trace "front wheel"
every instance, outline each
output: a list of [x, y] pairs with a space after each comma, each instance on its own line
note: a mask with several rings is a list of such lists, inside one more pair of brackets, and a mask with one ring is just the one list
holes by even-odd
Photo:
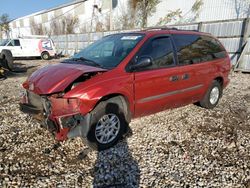
[[121, 139], [127, 125], [127, 123], [124, 116], [124, 112], [123, 109], [121, 109], [119, 105], [108, 100], [100, 103], [97, 106], [91, 113], [91, 116], [90, 129], [87, 135], [86, 142], [87, 140], [87, 145], [91, 147], [92, 149], [100, 151], [103, 150], [107, 149], [113, 146]]
[[13, 62], [13, 56], [11, 51], [9, 50], [2, 50], [1, 54], [2, 54], [3, 57], [4, 55], [4, 59], [2, 60], [3, 62], [3, 67], [9, 69], [10, 71], [13, 70], [14, 67]]
[[218, 103], [220, 98], [222, 95], [222, 87], [220, 83], [218, 81], [214, 80], [211, 85], [203, 99], [200, 102], [200, 106], [205, 108], [210, 109], [214, 108]]

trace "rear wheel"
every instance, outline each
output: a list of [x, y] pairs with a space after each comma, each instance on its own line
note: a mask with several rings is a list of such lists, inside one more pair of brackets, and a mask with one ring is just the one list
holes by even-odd
[[87, 137], [85, 141], [87, 142], [88, 146], [95, 150], [99, 150], [99, 151], [107, 149], [115, 145], [122, 137], [126, 129], [127, 123], [124, 116], [124, 112], [122, 108], [117, 104], [109, 100], [101, 102], [96, 106], [96, 107], [91, 113], [90, 129], [87, 135]]
[[205, 96], [202, 100], [201, 102], [200, 100], [200, 106], [205, 108], [210, 109], [214, 108], [218, 103], [220, 98], [222, 95], [222, 87], [220, 83], [218, 81], [214, 80], [212, 83], [212, 84], [208, 90]]
[[44, 60], [49, 60], [50, 58], [50, 56], [48, 52], [44, 52], [41, 54], [41, 58]]

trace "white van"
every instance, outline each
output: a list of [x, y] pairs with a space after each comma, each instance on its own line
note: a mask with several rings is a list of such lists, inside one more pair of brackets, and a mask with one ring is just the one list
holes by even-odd
[[4, 49], [10, 50], [12, 53], [14, 58], [17, 57], [40, 57], [45, 60], [47, 60], [54, 56], [55, 56], [56, 52], [55, 51], [55, 47], [53, 42], [52, 39], [46, 38], [37, 38], [28, 37], [24, 38], [10, 39], [3, 40], [0, 44], [0, 52]]

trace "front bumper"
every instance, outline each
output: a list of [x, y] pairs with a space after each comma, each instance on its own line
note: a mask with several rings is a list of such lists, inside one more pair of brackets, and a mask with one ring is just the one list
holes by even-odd
[[[81, 137], [86, 137], [89, 129], [89, 114], [84, 116], [75, 108], [75, 103], [71, 103], [67, 100], [54, 98], [46, 99], [47, 103], [50, 106], [44, 107], [47, 105], [44, 103], [44, 96], [43, 98], [33, 93], [27, 92], [22, 95], [20, 106], [20, 110], [25, 113], [32, 115], [34, 119], [38, 120], [42, 127], [47, 129], [55, 135], [56, 140], [60, 141], [64, 141], [68, 138], [72, 138], [80, 136]], [[40, 101], [41, 104], [39, 104], [39, 99]], [[43, 108], [40, 107], [43, 106]]]

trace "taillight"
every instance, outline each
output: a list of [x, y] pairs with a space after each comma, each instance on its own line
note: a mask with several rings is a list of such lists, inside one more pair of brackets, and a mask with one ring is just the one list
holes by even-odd
[[22, 88], [29, 89], [29, 83], [27, 79], [22, 85], [24, 87]]

